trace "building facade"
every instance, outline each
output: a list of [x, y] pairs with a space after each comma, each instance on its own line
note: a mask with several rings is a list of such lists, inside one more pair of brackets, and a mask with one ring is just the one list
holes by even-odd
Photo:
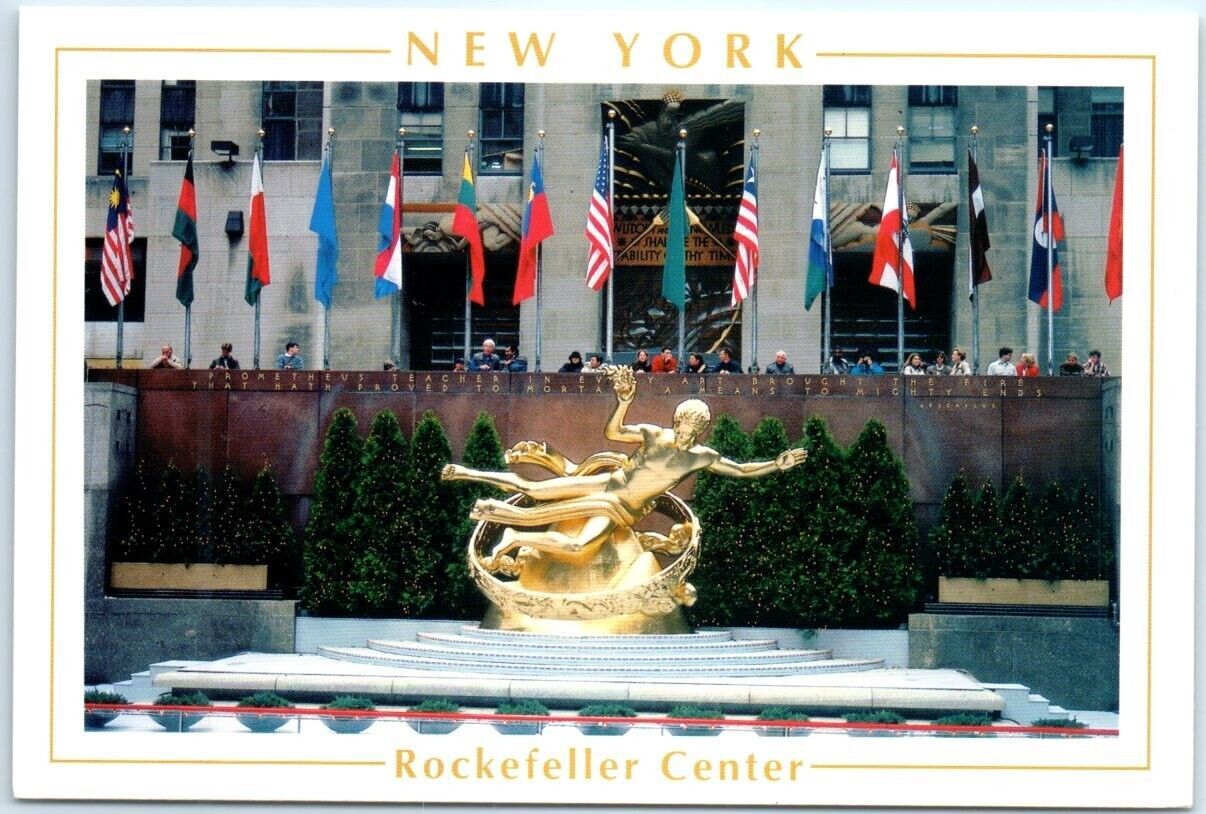
[[[1097, 347], [1120, 373], [1121, 307], [1107, 303], [1103, 283], [1106, 243], [1123, 112], [1120, 89], [922, 86], [704, 86], [107, 80], [88, 84], [85, 248], [85, 355], [94, 367], [114, 364], [117, 314], [99, 291], [99, 265], [113, 170], [123, 165], [125, 128], [130, 128], [129, 182], [135, 219], [137, 280], [124, 308], [124, 366], [147, 365], [167, 343], [184, 359], [184, 310], [174, 297], [179, 244], [171, 235], [192, 128], [200, 251], [191, 321], [191, 367], [205, 367], [227, 340], [245, 368], [252, 365], [254, 309], [245, 303], [251, 159], [261, 128], [272, 281], [262, 292], [260, 367], [269, 367], [288, 341], [299, 342], [308, 368], [322, 367], [325, 313], [313, 296], [316, 237], [308, 228], [323, 150], [330, 142], [340, 248], [339, 279], [330, 316], [330, 368], [378, 370], [386, 358], [412, 369], [443, 368], [487, 336], [515, 345], [537, 367], [537, 299], [511, 304], [532, 151], [542, 143], [544, 181], [556, 234], [545, 242], [539, 312], [539, 366], [554, 371], [573, 349], [585, 353], [606, 348], [606, 297], [586, 288], [585, 218], [607, 122], [616, 126], [615, 196], [617, 255], [612, 343], [618, 360], [642, 347], [677, 346], [677, 314], [659, 295], [669, 170], [678, 130], [687, 129], [687, 203], [694, 216], [688, 247], [687, 349], [708, 352], [729, 344], [744, 367], [768, 364], [780, 348], [801, 373], [820, 368], [824, 312], [832, 318], [833, 345], [897, 366], [895, 293], [866, 283], [898, 126], [907, 132], [902, 153], [918, 290], [917, 309], [906, 308], [905, 346], [929, 359], [936, 350], [972, 346], [972, 314], [968, 296], [967, 151], [974, 144], [989, 218], [993, 280], [980, 288], [980, 371], [1004, 344], [1046, 360], [1047, 314], [1027, 300], [1039, 153], [1045, 125], [1053, 124], [1053, 184], [1068, 236], [1059, 249], [1066, 302], [1055, 316], [1055, 362]], [[736, 313], [729, 303], [734, 225], [753, 130], [758, 129], [761, 266], [755, 319], [749, 303]], [[375, 300], [373, 269], [378, 247], [377, 227], [399, 129], [404, 126], [404, 289], [400, 296]], [[831, 134], [830, 214], [836, 284], [827, 303], [803, 307], [813, 194], [826, 128]], [[471, 129], [479, 216], [487, 260], [486, 307], [473, 306], [465, 340], [465, 243], [450, 230]]]

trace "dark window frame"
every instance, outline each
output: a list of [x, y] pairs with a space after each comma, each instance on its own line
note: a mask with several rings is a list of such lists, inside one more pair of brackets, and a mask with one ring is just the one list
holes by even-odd
[[441, 82], [398, 82], [397, 107], [400, 126], [406, 129], [403, 172], [409, 175], [442, 175], [445, 96], [445, 84]]
[[[927, 86], [913, 85], [908, 87], [908, 104], [909, 172], [919, 174], [956, 174], [958, 110], [958, 88], [954, 86]], [[936, 160], [920, 160], [916, 158], [918, 150], [936, 146], [949, 148], [949, 158], [944, 154], [943, 158]], [[933, 136], [935, 118], [940, 114], [951, 117], [947, 135]], [[928, 117], [928, 122], [924, 128], [919, 121]]]
[[124, 128], [129, 127], [131, 131], [129, 142], [129, 166], [133, 166], [133, 131], [136, 100], [136, 89], [134, 80], [102, 80], [100, 84], [99, 105], [97, 174], [103, 176], [113, 174], [115, 170], [122, 169], [121, 140], [125, 137]]
[[521, 83], [484, 83], [480, 85], [478, 142], [479, 146], [477, 168], [479, 174], [494, 175], [522, 175], [524, 168], [524, 123], [525, 85]]
[[261, 125], [264, 131], [264, 161], [319, 161], [322, 156], [323, 135], [322, 131], [324, 83], [307, 81], [264, 81], [262, 85]]
[[196, 103], [196, 80], [178, 80], [171, 82], [165, 80], [161, 87], [160, 112], [160, 132], [159, 159], [167, 161], [187, 161], [190, 142], [188, 132], [195, 125]]
[[848, 123], [851, 111], [864, 111], [867, 119], [867, 136], [831, 136], [831, 145], [848, 144], [862, 144], [865, 161], [861, 166], [842, 166], [833, 164], [831, 151], [830, 173], [838, 175], [868, 174], [871, 170], [871, 125], [872, 85], [824, 85], [822, 92], [823, 105], [822, 118], [822, 127], [828, 127], [827, 116], [830, 112], [843, 114], [844, 123]]

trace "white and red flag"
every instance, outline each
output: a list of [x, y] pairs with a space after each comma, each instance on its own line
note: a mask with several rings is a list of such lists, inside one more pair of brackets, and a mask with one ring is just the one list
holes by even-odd
[[912, 308], [916, 309], [916, 301], [913, 264], [913, 250], [907, 229], [907, 215], [904, 210], [904, 203], [900, 188], [898, 155], [894, 149], [889, 173], [884, 205], [873, 257], [869, 282], [899, 292]]

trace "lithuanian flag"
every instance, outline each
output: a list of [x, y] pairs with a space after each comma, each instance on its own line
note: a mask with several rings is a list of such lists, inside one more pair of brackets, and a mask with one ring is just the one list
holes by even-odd
[[452, 231], [467, 240], [470, 259], [472, 281], [468, 297], [474, 304], [485, 306], [484, 287], [485, 268], [484, 253], [480, 232], [476, 218], [476, 201], [474, 180], [468, 151], [465, 152], [462, 178], [458, 200], [453, 216]]

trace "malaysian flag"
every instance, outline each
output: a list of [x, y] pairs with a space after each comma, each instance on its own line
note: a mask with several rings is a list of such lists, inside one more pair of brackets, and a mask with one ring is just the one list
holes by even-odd
[[591, 199], [585, 233], [589, 243], [586, 283], [592, 290], [601, 291], [614, 266], [613, 241], [613, 216], [610, 192], [610, 178], [609, 143], [605, 136], [602, 142], [594, 187]]
[[109, 205], [101, 270], [101, 286], [110, 305], [115, 306], [122, 302], [131, 289], [134, 272], [131, 246], [134, 236], [134, 223], [125, 179], [120, 171], [116, 171], [113, 187], [109, 199]]
[[734, 233], [734, 238], [737, 244], [737, 254], [732, 287], [732, 306], [736, 306], [748, 296], [755, 282], [759, 261], [756, 158], [756, 152], [751, 155]]

